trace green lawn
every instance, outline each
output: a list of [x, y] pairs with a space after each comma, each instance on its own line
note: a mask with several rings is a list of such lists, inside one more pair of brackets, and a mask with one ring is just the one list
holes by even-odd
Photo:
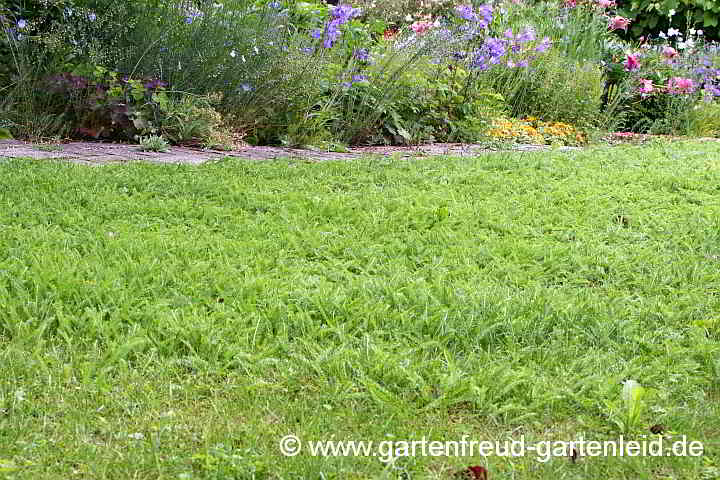
[[[467, 465], [487, 465], [491, 479], [707, 479], [720, 477], [720, 143], [683, 142], [533, 154], [495, 154], [473, 158], [394, 159], [320, 163], [227, 161], [199, 166], [118, 165], [90, 167], [45, 161], [0, 160], [0, 478], [205, 479], [447, 479]], [[304, 450], [294, 458], [281, 456], [278, 441], [288, 433], [312, 440], [461, 440], [500, 440], [525, 435], [526, 441], [587, 439], [656, 438], [647, 429], [654, 424], [665, 424], [669, 442], [682, 436], [705, 443], [703, 457], [555, 458], [543, 463], [530, 454], [524, 457], [403, 457], [387, 463], [372, 457], [315, 458]], [[623, 423], [622, 381], [634, 378], [646, 388], [645, 409], [635, 421]]]

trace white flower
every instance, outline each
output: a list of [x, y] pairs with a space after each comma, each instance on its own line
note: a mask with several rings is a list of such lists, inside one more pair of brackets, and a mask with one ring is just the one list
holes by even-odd
[[702, 36], [704, 32], [702, 31], [704, 30], [697, 30], [697, 35]]
[[235, 50], [233, 50], [230, 52], [230, 56], [233, 58], [237, 57], [235, 56], [237, 55]]
[[694, 28], [690, 28], [688, 32], [690, 35], [694, 35], [696, 34], [696, 30]]
[[660, 32], [659, 35], [659, 37], [663, 39], [667, 39], [667, 35], [663, 32]]
[[667, 33], [668, 37], [676, 36], [680, 36], [680, 31], [676, 29], [672, 28], [669, 28]]
[[135, 432], [135, 433], [128, 434], [128, 437], [135, 440], [141, 440], [145, 438], [143, 433], [139, 432]]
[[670, 9], [668, 13], [668, 16], [671, 17], [675, 15], [676, 11], [675, 9]]

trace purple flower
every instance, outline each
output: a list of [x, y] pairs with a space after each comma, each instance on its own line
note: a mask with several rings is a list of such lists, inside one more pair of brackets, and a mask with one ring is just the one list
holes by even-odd
[[313, 38], [318, 39], [323, 38], [323, 44], [324, 48], [331, 48], [341, 34], [339, 27], [347, 22], [354, 17], [360, 14], [361, 10], [346, 4], [342, 4], [332, 8], [331, 13], [331, 19], [326, 24], [324, 30], [315, 29], [311, 34]]
[[203, 14], [198, 12], [194, 12], [196, 13], [190, 13], [185, 19], [185, 23], [190, 24], [192, 24], [195, 19], [203, 16]]
[[480, 22], [482, 28], [487, 27], [492, 21], [493, 16], [492, 15], [492, 7], [489, 3], [478, 7], [478, 11], [482, 18]]
[[457, 15], [462, 18], [469, 21], [478, 21], [478, 16], [473, 10], [472, 5], [460, 5], [455, 8]]
[[506, 45], [504, 40], [490, 37], [486, 41], [485, 45], [490, 56], [490, 62], [494, 64], [499, 63], [499, 58], [505, 55], [506, 51]]
[[352, 18], [361, 14], [361, 9], [354, 8], [350, 5], [345, 4], [341, 4], [334, 7], [331, 11], [331, 17], [335, 20], [339, 20], [341, 24], [347, 23]]
[[17, 27], [18, 29], [22, 29], [26, 28], [27, 24], [26, 20], [22, 19], [19, 19], [17, 23]]
[[546, 51], [551, 47], [552, 43], [550, 39], [547, 36], [542, 39], [541, 43], [536, 46], [534, 50], [541, 53]]
[[524, 43], [532, 41], [536, 38], [534, 30], [530, 27], [526, 27], [523, 32], [517, 35], [516, 40], [522, 43]]
[[366, 62], [370, 61], [370, 55], [368, 49], [364, 48], [359, 48], [361, 49], [355, 49], [353, 53], [353, 57], [358, 60]]
[[339, 25], [333, 21], [332, 21], [327, 24], [324, 34], [324, 39], [323, 44], [324, 48], [328, 49], [332, 47], [337, 40], [341, 34], [340, 30], [338, 28]]
[[273, 1], [268, 4], [268, 7], [275, 9], [279, 9], [283, 6], [277, 1]]
[[483, 71], [487, 70], [489, 67], [486, 62], [488, 61], [486, 57], [481, 50], [477, 50], [479, 51], [474, 52], [470, 66], [471, 68]]
[[369, 78], [365, 75], [359, 74], [354, 74], [356, 75], [352, 75], [351, 79], [353, 83], [357, 82], [361, 82], [366, 80]]
[[91, 13], [88, 15], [88, 19], [92, 22], [94, 22], [97, 18], [96, 14], [95, 13]]
[[242, 83], [241, 85], [240, 83], [240, 88], [245, 92], [253, 91], [254, 89], [250, 84], [246, 83]]
[[145, 88], [150, 89], [152, 89], [163, 88], [167, 86], [167, 83], [161, 80], [157, 79], [153, 80], [151, 80], [145, 83], [144, 84]]
[[474, 11], [472, 5], [461, 5], [456, 7], [455, 11], [458, 16], [468, 21], [476, 23], [481, 28], [485, 28], [492, 22], [492, 6], [487, 4], [479, 6], [477, 12]]
[[705, 87], [705, 91], [709, 94], [715, 97], [720, 96], [720, 88], [714, 85], [708, 84]]
[[304, 47], [306, 48], [302, 48], [301, 51], [306, 54], [311, 54], [316, 50], [312, 47]]

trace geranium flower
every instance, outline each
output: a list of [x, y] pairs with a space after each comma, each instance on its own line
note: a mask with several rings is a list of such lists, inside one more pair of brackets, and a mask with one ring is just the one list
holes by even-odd
[[667, 59], [671, 59], [678, 55], [678, 51], [673, 48], [669, 46], [664, 46], [666, 47], [663, 47], [662, 53]]
[[428, 31], [433, 27], [433, 23], [432, 22], [422, 21], [415, 21], [410, 27], [416, 34], [421, 35]]
[[627, 71], [633, 71], [641, 67], [637, 59], [637, 56], [633, 54], [628, 54], [625, 62], [624, 63], [626, 72]]
[[640, 79], [641, 87], [637, 89], [639, 92], [644, 94], [648, 94], [654, 91], [652, 80], [646, 79]]
[[627, 32], [628, 27], [631, 22], [631, 20], [627, 18], [620, 16], [615, 16], [610, 19], [609, 29], [614, 31], [615, 30], [622, 29]]
[[668, 93], [680, 94], [687, 93], [692, 93], [694, 90], [694, 84], [692, 80], [688, 78], [680, 77], [672, 77], [668, 82], [667, 87]]

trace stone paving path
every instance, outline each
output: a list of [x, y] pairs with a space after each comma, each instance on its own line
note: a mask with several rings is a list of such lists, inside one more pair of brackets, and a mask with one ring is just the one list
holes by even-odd
[[[182, 147], [172, 147], [168, 153], [141, 152], [136, 145], [90, 142], [78, 142], [55, 144], [36, 144], [14, 140], [0, 140], [0, 156], [13, 158], [26, 157], [37, 159], [56, 159], [91, 165], [140, 161], [168, 164], [199, 164], [228, 157], [234, 157], [255, 160], [269, 160], [283, 158], [297, 158], [309, 161], [316, 161], [359, 158], [365, 156], [383, 156], [398, 155], [404, 157], [416, 157], [432, 155], [471, 156], [492, 151], [480, 145], [462, 144], [434, 144], [411, 147], [364, 147], [354, 148], [342, 153], [275, 147], [257, 147], [249, 146], [231, 151], [211, 151]], [[550, 150], [549, 146], [535, 145], [523, 145], [512, 148], [513, 151], [539, 151]], [[578, 147], [560, 147], [561, 150], [578, 150]]]

